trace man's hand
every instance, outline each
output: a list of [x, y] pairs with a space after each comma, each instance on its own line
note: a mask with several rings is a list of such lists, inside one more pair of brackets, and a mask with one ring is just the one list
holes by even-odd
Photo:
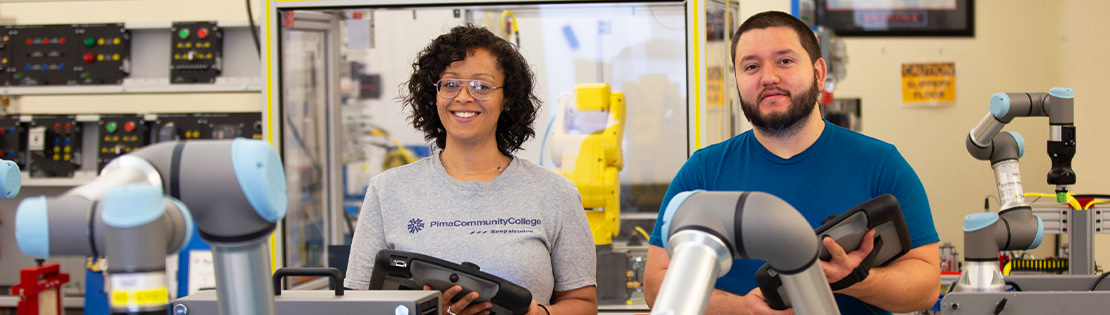
[[794, 313], [793, 307], [780, 311], [771, 309], [766, 300], [762, 294], [761, 290], [757, 287], [742, 297], [747, 308], [747, 314], [756, 315], [762, 315], [766, 314], [775, 315], [793, 315]]
[[830, 254], [830, 262], [820, 261], [822, 268], [829, 283], [834, 283], [841, 280], [850, 274], [870, 253], [874, 246], [874, 238], [875, 230], [871, 228], [864, 236], [859, 248], [851, 253], [846, 253], [843, 248], [830, 237], [825, 237], [822, 241], [824, 245]]

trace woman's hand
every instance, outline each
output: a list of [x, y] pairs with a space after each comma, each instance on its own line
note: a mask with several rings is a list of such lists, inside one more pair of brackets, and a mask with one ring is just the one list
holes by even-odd
[[[454, 303], [450, 302], [455, 296], [462, 291], [461, 286], [456, 285], [442, 292], [441, 297], [443, 308], [441, 315], [488, 315], [492, 306], [492, 302], [485, 302], [470, 304], [480, 296], [477, 292], [471, 292]], [[423, 290], [432, 290], [430, 286], [425, 285]]]

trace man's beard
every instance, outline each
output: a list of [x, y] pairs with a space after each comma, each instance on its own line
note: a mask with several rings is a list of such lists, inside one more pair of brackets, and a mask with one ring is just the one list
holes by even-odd
[[[762, 116], [758, 108], [759, 100], [754, 103], [748, 103], [741, 96], [741, 108], [747, 119], [755, 128], [759, 128], [762, 132], [772, 137], [779, 137], [792, 136], [808, 124], [808, 117], [813, 112], [819, 92], [815, 78], [809, 89], [796, 97], [791, 92], [780, 89], [776, 89], [786, 94], [791, 100], [790, 106], [785, 113], [769, 113]], [[756, 95], [757, 99], [762, 95]]]

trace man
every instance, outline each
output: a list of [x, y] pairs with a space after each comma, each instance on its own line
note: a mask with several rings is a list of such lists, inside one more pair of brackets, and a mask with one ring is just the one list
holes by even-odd
[[[843, 314], [865, 314], [925, 310], [933, 305], [939, 294], [939, 261], [938, 240], [924, 189], [918, 177], [893, 145], [838, 127], [822, 119], [817, 107], [818, 87], [825, 79], [826, 67], [813, 32], [800, 20], [781, 12], [764, 12], [751, 17], [741, 25], [732, 41], [736, 78], [743, 110], [754, 129], [695, 152], [676, 175], [663, 199], [663, 210], [676, 193], [698, 189], [726, 191], [762, 191], [778, 196], [794, 206], [815, 228], [827, 216], [840, 213], [858, 204], [888, 192], [897, 197], [909, 226], [913, 249], [887, 266], [873, 268], [864, 280], [835, 293], [838, 304]], [[764, 262], [757, 260], [735, 260], [728, 274], [718, 280], [709, 300], [707, 314], [787, 314], [793, 311], [771, 311], [754, 281], [754, 273]], [[860, 249], [847, 253], [830, 238], [822, 241], [833, 257], [820, 265], [831, 284], [846, 277], [872, 249], [873, 233], [866, 234]], [[670, 260], [660, 238], [661, 217], [651, 236], [645, 275], [645, 296], [649, 304], [653, 304]]]

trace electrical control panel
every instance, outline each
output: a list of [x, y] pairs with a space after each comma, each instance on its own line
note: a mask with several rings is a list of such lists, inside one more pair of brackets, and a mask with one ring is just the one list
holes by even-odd
[[9, 160], [14, 162], [22, 169], [26, 169], [27, 165], [27, 156], [26, 152], [27, 148], [26, 128], [20, 121], [20, 116], [0, 116], [0, 159]]
[[223, 31], [213, 22], [175, 22], [171, 30], [171, 44], [170, 81], [175, 84], [188, 83], [212, 83], [221, 72], [223, 37]]
[[28, 149], [30, 153], [30, 164], [29, 171], [31, 177], [72, 177], [74, 172], [81, 167], [81, 160], [82, 128], [75, 115], [37, 115], [32, 117], [28, 130]]
[[[76, 171], [93, 172], [94, 164], [96, 174], [116, 157], [127, 154], [154, 143], [176, 140], [245, 138], [262, 139], [262, 113], [250, 113], [182, 113], [160, 114], [105, 114], [80, 116], [74, 115], [0, 116], [0, 158], [14, 161], [32, 177], [73, 177]], [[83, 157], [82, 153], [87, 153], [89, 157]]]
[[255, 139], [262, 139], [262, 118], [261, 113], [197, 113], [193, 114], [159, 114], [150, 132], [153, 143], [176, 140], [207, 139], [228, 139], [240, 137]]
[[129, 114], [101, 114], [98, 123], [98, 145], [97, 166], [98, 172], [114, 158], [132, 152], [149, 143], [146, 123], [143, 115]]
[[11, 86], [82, 85], [120, 84], [130, 71], [130, 34], [123, 24], [91, 24], [87, 25], [17, 25], [0, 28], [0, 63], [3, 67], [2, 83]]

